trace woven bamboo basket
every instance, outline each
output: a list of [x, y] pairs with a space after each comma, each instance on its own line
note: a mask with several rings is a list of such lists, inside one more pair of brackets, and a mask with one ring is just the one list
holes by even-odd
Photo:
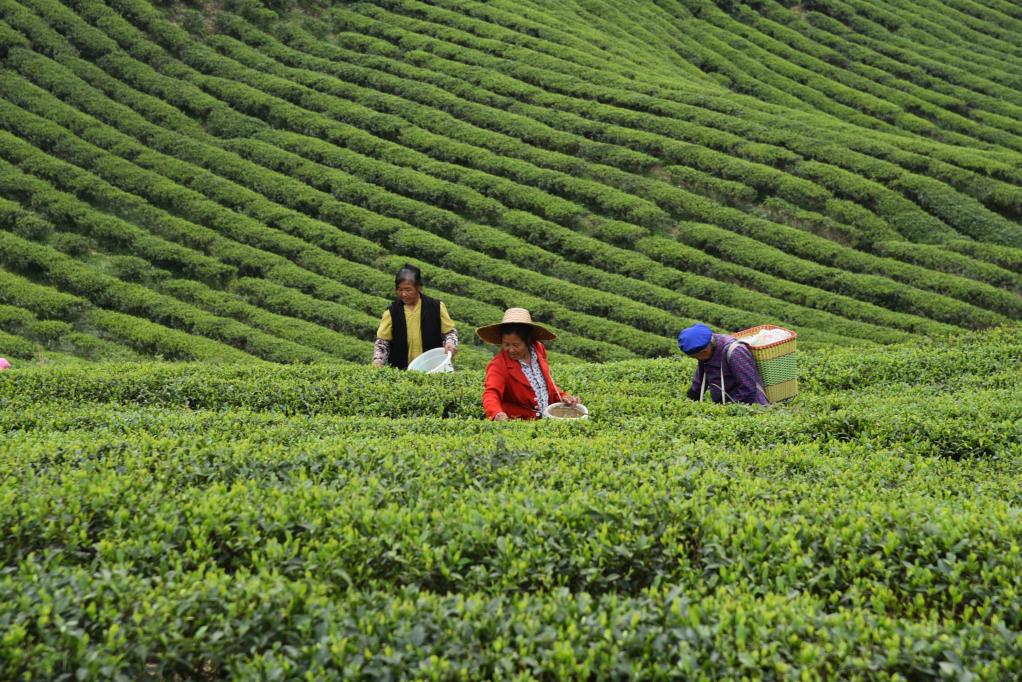
[[767, 399], [771, 402], [776, 402], [790, 398], [798, 393], [797, 378], [797, 333], [791, 330], [773, 325], [761, 325], [733, 333], [734, 338], [740, 340], [751, 336], [762, 330], [780, 329], [789, 333], [790, 337], [781, 341], [757, 347], [750, 346], [750, 351], [763, 381]]

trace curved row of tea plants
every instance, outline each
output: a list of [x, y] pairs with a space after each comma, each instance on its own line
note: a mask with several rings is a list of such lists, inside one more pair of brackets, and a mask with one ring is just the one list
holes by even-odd
[[[112, 280], [146, 305], [77, 287], [29, 259], [9, 268], [85, 298], [89, 314], [66, 322], [117, 357], [124, 344], [147, 354], [145, 336], [119, 336], [85, 318], [118, 310], [278, 360], [358, 360], [368, 353], [374, 322], [392, 295], [391, 271], [407, 259], [425, 266], [434, 294], [447, 301], [463, 329], [492, 321], [507, 305], [524, 305], [562, 334], [554, 350], [593, 361], [671, 354], [677, 328], [698, 319], [727, 330], [767, 322], [794, 326], [809, 346], [883, 343], [1005, 323], [1022, 315], [1018, 276], [1022, 175], [1016, 116], [1022, 101], [1009, 70], [1012, 17], [1002, 7], [938, 12], [925, 0], [880, 9], [860, 0], [827, 7], [680, 0], [672, 3], [467, 3], [395, 0], [330, 7], [315, 16], [249, 2], [218, 9], [204, 19], [187, 7], [153, 5], [143, 0], [20, 0], [0, 6], [2, 169], [3, 228], [11, 235], [40, 243]], [[940, 41], [947, 45], [947, 84], [926, 75]], [[967, 35], [983, 72], [967, 79], [959, 72], [966, 43]], [[901, 24], [912, 29], [883, 50], [875, 43]], [[464, 358], [473, 367], [486, 353], [472, 349]], [[890, 56], [895, 48], [909, 57], [901, 67]]]
[[[75, 675], [359, 678], [466, 677], [896, 677], [1010, 679], [1021, 673], [1019, 591], [1022, 587], [1019, 466], [1022, 461], [1022, 339], [1018, 326], [889, 348], [803, 351], [801, 394], [792, 402], [765, 409], [691, 402], [683, 395], [695, 363], [682, 358], [552, 367], [559, 384], [580, 394], [592, 411], [588, 422], [493, 423], [481, 418], [481, 370], [429, 376], [340, 365], [273, 366], [148, 363], [16, 369], [0, 374], [0, 529], [6, 541], [0, 547], [0, 657], [13, 678]], [[31, 315], [3, 307], [3, 319], [28, 321]]]

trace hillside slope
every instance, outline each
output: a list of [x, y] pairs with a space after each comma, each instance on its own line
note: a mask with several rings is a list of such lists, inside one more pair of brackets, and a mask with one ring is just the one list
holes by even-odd
[[[368, 361], [375, 326], [393, 291], [393, 271], [406, 260], [423, 265], [429, 293], [444, 299], [463, 330], [494, 321], [506, 306], [523, 305], [558, 331], [557, 357], [600, 361], [669, 355], [679, 326], [698, 320], [729, 330], [770, 322], [796, 328], [805, 347], [885, 344], [1022, 319], [1022, 12], [1004, 0], [806, 2], [678, 0], [495, 0], [491, 2], [396, 0], [341, 4], [236, 2], [154, 5], [142, 0], [9, 0], [0, 7], [0, 339], [5, 355], [53, 360], [162, 358], [286, 362]], [[468, 368], [482, 365], [487, 350], [469, 346], [460, 359]]]
[[958, 340], [806, 353], [798, 402], [765, 410], [694, 403], [683, 396], [694, 362], [679, 358], [553, 368], [559, 384], [580, 394], [593, 412], [589, 422], [492, 423], [480, 418], [481, 370], [432, 377], [356, 367], [213, 366], [207, 363], [35, 368], [0, 373], [0, 625], [0, 656], [7, 678], [307, 679], [1018, 679], [1022, 672], [1022, 523], [1022, 339], [1017, 328], [968, 335]]

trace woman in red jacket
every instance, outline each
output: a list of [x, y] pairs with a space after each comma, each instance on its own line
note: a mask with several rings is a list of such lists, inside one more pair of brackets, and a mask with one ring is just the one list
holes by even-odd
[[511, 308], [505, 311], [502, 322], [477, 329], [477, 335], [486, 342], [501, 346], [501, 351], [497, 353], [487, 366], [482, 401], [487, 417], [495, 421], [514, 419], [538, 419], [550, 403], [561, 402], [571, 405], [579, 404], [579, 398], [562, 392], [553, 381], [549, 370], [545, 348], [542, 342], [555, 339], [555, 335], [540, 325], [533, 323], [529, 312], [522, 308]]

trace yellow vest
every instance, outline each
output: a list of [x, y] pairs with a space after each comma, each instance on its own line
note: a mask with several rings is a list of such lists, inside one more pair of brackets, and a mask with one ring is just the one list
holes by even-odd
[[[421, 315], [422, 301], [421, 296], [413, 307], [403, 306], [407, 331], [408, 359], [409, 363], [423, 353], [421, 333]], [[377, 338], [389, 341], [393, 339], [393, 326], [390, 311], [386, 310], [383, 314], [376, 334]], [[440, 321], [441, 333], [445, 334], [454, 329], [455, 325], [444, 304], [441, 300], [440, 305]]]

